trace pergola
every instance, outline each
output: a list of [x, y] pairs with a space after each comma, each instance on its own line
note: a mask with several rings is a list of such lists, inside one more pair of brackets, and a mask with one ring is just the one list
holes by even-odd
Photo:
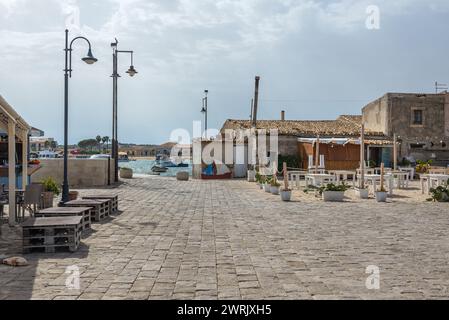
[[8, 133], [8, 172], [9, 206], [9, 224], [12, 225], [16, 224], [15, 214], [16, 208], [16, 141], [22, 142], [22, 188], [25, 188], [28, 182], [28, 135], [31, 128], [23, 118], [8, 104], [4, 98], [0, 94], [0, 129]]

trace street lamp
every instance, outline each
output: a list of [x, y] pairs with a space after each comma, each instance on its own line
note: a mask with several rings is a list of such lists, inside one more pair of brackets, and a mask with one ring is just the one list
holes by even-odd
[[203, 106], [201, 112], [202, 113], [205, 115], [205, 136], [206, 140], [208, 139], [207, 130], [207, 119], [208, 103], [208, 99], [207, 94], [208, 96], [208, 90], [204, 90], [205, 96], [202, 100], [203, 104]]
[[114, 42], [110, 44], [113, 50], [113, 73], [111, 77], [113, 78], [113, 106], [112, 139], [112, 156], [115, 160], [114, 167], [114, 181], [117, 182], [119, 181], [118, 174], [118, 133], [117, 135], [118, 127], [117, 125], [118, 121], [118, 85], [118, 79], [120, 76], [118, 73], [118, 53], [126, 53], [130, 54], [131, 58], [131, 63], [129, 68], [126, 72], [130, 77], [134, 77], [138, 73], [135, 69], [133, 63], [133, 51], [125, 50], [127, 51], [118, 50], [118, 41], [116, 38]]
[[68, 34], [69, 32], [66, 28], [65, 33], [65, 58], [64, 81], [64, 157], [63, 170], [64, 172], [63, 177], [62, 194], [62, 198], [60, 204], [61, 205], [69, 201], [69, 194], [68, 171], [68, 84], [69, 76], [71, 79], [72, 73], [72, 48], [73, 44], [76, 40], [81, 39], [86, 41], [88, 45], [88, 52], [86, 57], [81, 60], [90, 65], [95, 63], [98, 60], [92, 55], [91, 44], [87, 38], [79, 36], [72, 39], [69, 46]]

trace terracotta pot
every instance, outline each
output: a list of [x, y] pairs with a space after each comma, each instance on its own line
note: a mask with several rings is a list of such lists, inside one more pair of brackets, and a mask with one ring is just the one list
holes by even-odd
[[69, 191], [69, 201], [72, 201], [77, 200], [79, 193], [80, 192], [74, 191]]

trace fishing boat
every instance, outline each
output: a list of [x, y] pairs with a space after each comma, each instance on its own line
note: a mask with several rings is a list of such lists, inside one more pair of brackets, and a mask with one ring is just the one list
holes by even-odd
[[166, 155], [160, 154], [159, 153], [156, 157], [156, 164], [161, 167], [169, 168], [182, 167], [187, 167], [190, 165], [181, 161], [179, 164], [174, 161], [171, 159]]
[[163, 167], [158, 165], [154, 165], [156, 166], [153, 166], [151, 170], [153, 171], [151, 172], [160, 173], [164, 173], [168, 171], [168, 168], [167, 167]]
[[127, 153], [125, 152], [119, 152], [118, 155], [118, 162], [129, 162], [130, 160]]

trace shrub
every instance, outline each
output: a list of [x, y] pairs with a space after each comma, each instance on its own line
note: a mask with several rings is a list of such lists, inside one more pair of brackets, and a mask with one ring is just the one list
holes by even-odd
[[60, 189], [58, 185], [54, 179], [50, 177], [47, 178], [42, 181], [42, 182], [44, 189], [47, 192], [53, 192], [56, 196], [60, 194]]
[[446, 186], [438, 186], [440, 187], [430, 189], [430, 192], [432, 196], [431, 198], [427, 199], [428, 201], [441, 202], [449, 202], [449, 179]]

